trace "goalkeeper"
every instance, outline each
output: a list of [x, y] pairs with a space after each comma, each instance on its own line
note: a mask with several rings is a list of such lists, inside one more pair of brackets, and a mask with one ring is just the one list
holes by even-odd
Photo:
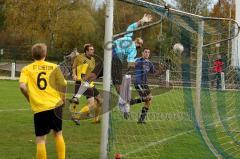
[[151, 104], [151, 92], [148, 85], [148, 78], [147, 78], [149, 73], [155, 74], [159, 73], [158, 72], [155, 68], [152, 62], [150, 61], [149, 60], [150, 53], [150, 49], [146, 48], [144, 48], [142, 53], [142, 57], [137, 59], [136, 61], [135, 70], [135, 87], [138, 92], [140, 96], [140, 97], [148, 99], [144, 102], [144, 106], [142, 108], [141, 114], [138, 120], [138, 123], [145, 123], [145, 120], [146, 116]]
[[84, 53], [77, 56], [74, 61], [73, 66], [73, 70], [72, 75], [74, 80], [76, 81], [75, 86], [75, 93], [73, 97], [70, 101], [72, 103], [79, 104], [79, 100], [78, 98], [82, 95], [86, 96], [88, 103], [88, 104], [81, 109], [80, 112], [76, 112], [76, 108], [75, 106], [73, 111], [77, 114], [79, 113], [79, 115], [75, 115], [74, 114], [73, 119], [77, 125], [79, 125], [79, 121], [81, 117], [87, 116], [90, 114], [94, 114], [94, 123], [99, 123], [100, 121], [99, 117], [101, 109], [102, 99], [98, 91], [95, 87], [92, 81], [89, 85], [84, 85], [88, 82], [84, 82], [86, 81], [86, 77], [92, 72], [95, 67], [95, 63], [94, 52], [94, 47], [90, 44], [85, 44], [84, 49]]
[[[144, 41], [140, 38], [136, 38], [134, 41], [132, 40], [133, 34], [132, 32], [125, 35], [123, 35], [125, 36], [114, 41], [113, 45], [113, 49], [112, 68], [112, 81], [118, 93], [120, 93], [120, 89], [122, 81], [122, 64], [125, 59], [126, 59], [128, 63], [128, 67], [133, 67], [134, 65], [135, 59], [137, 54], [137, 50], [138, 48], [142, 48], [143, 42]], [[127, 32], [137, 29], [140, 26], [147, 22], [150, 22], [152, 19], [151, 15], [145, 14], [143, 18], [137, 22], [132, 24], [127, 28]]]
[[[113, 47], [112, 52], [113, 50], [112, 65], [112, 80], [113, 84], [115, 87], [119, 95], [122, 82], [122, 64], [124, 60], [127, 60], [128, 64], [129, 69], [130, 68], [135, 66], [135, 59], [137, 54], [137, 50], [138, 48], [142, 48], [143, 42], [144, 41], [140, 38], [136, 38], [133, 42], [132, 36], [133, 38], [133, 34], [134, 33], [130, 32], [123, 37], [118, 39], [113, 42]], [[132, 31], [136, 29], [140, 26], [152, 21], [152, 17], [148, 14], [144, 14], [143, 18], [136, 22], [128, 26], [127, 31], [127, 32]], [[103, 64], [99, 63], [88, 77], [88, 81], [92, 81], [98, 78], [103, 76]]]

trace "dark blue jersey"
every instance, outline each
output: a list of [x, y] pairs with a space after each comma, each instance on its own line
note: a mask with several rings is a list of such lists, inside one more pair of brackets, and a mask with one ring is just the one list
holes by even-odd
[[137, 58], [135, 62], [136, 63], [135, 68], [135, 84], [146, 84], [148, 83], [148, 79], [147, 77], [149, 73], [155, 73], [156, 71], [156, 70], [152, 62], [147, 59], [145, 59], [141, 57], [142, 58]]

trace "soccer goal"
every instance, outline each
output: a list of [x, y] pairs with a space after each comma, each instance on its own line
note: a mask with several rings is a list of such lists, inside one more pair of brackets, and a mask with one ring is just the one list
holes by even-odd
[[[164, 21], [163, 25], [171, 26], [170, 34], [169, 33], [157, 44], [167, 46], [168, 52], [163, 56], [160, 54], [153, 55], [152, 61], [155, 63], [157, 68], [161, 69], [159, 61], [161, 61], [165, 67], [159, 76], [149, 76], [149, 84], [153, 97], [151, 106], [146, 119], [146, 124], [136, 124], [143, 104], [135, 105], [131, 107], [131, 114], [129, 119], [126, 121], [116, 105], [109, 113], [105, 113], [103, 119], [101, 153], [101, 158], [114, 158], [114, 156], [121, 158], [134, 159], [179, 158], [193, 158], [197, 159], [208, 158], [240, 158], [240, 153], [239, 149], [240, 143], [240, 122], [239, 81], [238, 73], [235, 68], [231, 66], [232, 58], [232, 40], [239, 35], [239, 25], [234, 19], [206, 17], [185, 12], [164, 6], [141, 0], [119, 0], [127, 5], [134, 5], [136, 10], [142, 7], [159, 15]], [[107, 1], [107, 19], [106, 24], [113, 24], [113, 0]], [[110, 91], [109, 83], [110, 77], [108, 73], [110, 64], [108, 60], [105, 65], [104, 83], [105, 90]], [[183, 45], [182, 53], [178, 53], [172, 48], [177, 42]], [[105, 42], [111, 39], [112, 32], [108, 32], [106, 36]], [[106, 50], [104, 61], [112, 56]], [[132, 96], [139, 96], [132, 86]], [[165, 27], [161, 32], [168, 32], [169, 27]], [[116, 104], [113, 100], [110, 100], [109, 106]], [[113, 25], [108, 25], [108, 30], [112, 30]], [[166, 40], [170, 36], [170, 42]], [[105, 104], [108, 105], [108, 101], [105, 100]], [[109, 99], [108, 95], [105, 99]]]

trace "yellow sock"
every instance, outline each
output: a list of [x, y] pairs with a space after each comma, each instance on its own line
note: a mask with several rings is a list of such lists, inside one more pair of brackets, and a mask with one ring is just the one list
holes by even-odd
[[81, 113], [85, 114], [90, 112], [89, 106], [87, 105], [83, 107], [80, 111], [80, 113]]
[[56, 143], [56, 147], [58, 159], [65, 159], [65, 143], [62, 135], [58, 135], [55, 137]]
[[42, 144], [37, 144], [37, 149], [36, 158], [39, 159], [47, 159], [46, 148], [45, 143], [40, 143]]
[[80, 119], [84, 119], [88, 118], [89, 112], [90, 114], [90, 109], [88, 105], [86, 105], [80, 110], [80, 114], [78, 115], [80, 115]]

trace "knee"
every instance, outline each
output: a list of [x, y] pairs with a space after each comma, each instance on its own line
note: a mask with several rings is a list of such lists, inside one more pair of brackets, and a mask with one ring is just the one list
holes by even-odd
[[37, 136], [36, 139], [36, 143], [39, 144], [45, 144], [45, 136]]
[[152, 96], [150, 95], [149, 94], [148, 99], [145, 103], [146, 106], [149, 107], [150, 107], [152, 99]]
[[88, 106], [90, 110], [94, 108], [95, 107], [95, 103], [89, 103]]
[[152, 99], [152, 95], [150, 94], [148, 95], [147, 95], [146, 99], [147, 97], [147, 101], [145, 101], [150, 103]]
[[62, 131], [57, 131], [59, 132], [54, 131], [54, 133], [53, 131], [54, 137], [58, 138], [56, 137], [62, 137]]
[[151, 104], [150, 100], [149, 102], [148, 100], [146, 103], [145, 101], [145, 106], [148, 108], [150, 108]]

